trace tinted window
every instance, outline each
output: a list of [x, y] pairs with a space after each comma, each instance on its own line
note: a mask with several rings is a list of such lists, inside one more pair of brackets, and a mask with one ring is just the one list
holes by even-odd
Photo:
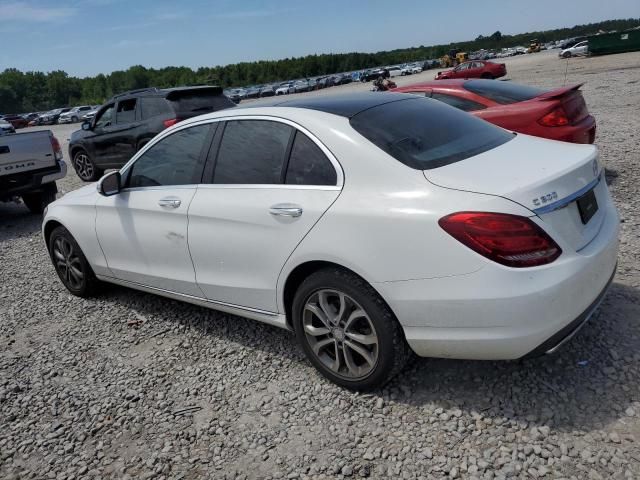
[[419, 96], [420, 97], [426, 97], [430, 96], [431, 92], [423, 91], [407, 91], [402, 93], [406, 93]]
[[118, 102], [116, 117], [116, 123], [129, 123], [134, 121], [135, 117], [136, 99], [129, 99]]
[[465, 99], [441, 93], [433, 92], [430, 98], [433, 98], [464, 111], [471, 111], [478, 110], [486, 108], [484, 105]]
[[259, 120], [227, 121], [216, 162], [213, 183], [220, 184], [281, 184], [282, 169], [289, 140], [293, 130], [290, 126], [276, 122]]
[[542, 94], [546, 91], [539, 88], [500, 81], [488, 80], [471, 80], [464, 83], [464, 88], [469, 91], [494, 101], [501, 104], [509, 104], [529, 100]]
[[113, 113], [114, 109], [114, 105], [108, 105], [98, 116], [95, 125], [95, 127], [101, 128], [106, 127], [112, 124]]
[[175, 111], [182, 113], [192, 113], [199, 114], [234, 107], [235, 103], [223, 95], [219, 94], [206, 93], [186, 90], [182, 92], [173, 92], [171, 96], [171, 102]]
[[143, 97], [139, 99], [142, 119], [146, 119], [157, 116], [162, 115], [169, 115], [173, 113], [166, 99], [158, 97]]
[[286, 175], [286, 183], [298, 185], [335, 185], [337, 181], [337, 177], [335, 169], [330, 161], [316, 144], [304, 134], [298, 131], [295, 138], [292, 148]]
[[179, 131], [162, 139], [136, 160], [130, 170], [127, 186], [131, 188], [136, 187], [142, 187], [168, 185], [181, 185], [199, 183], [203, 164], [200, 161], [200, 154], [209, 130], [210, 125], [199, 125]]
[[409, 167], [422, 170], [440, 167], [483, 153], [505, 143], [514, 137], [512, 134], [486, 122], [432, 99], [416, 97], [384, 104], [366, 110], [354, 116], [350, 121], [354, 129], [391, 156]]

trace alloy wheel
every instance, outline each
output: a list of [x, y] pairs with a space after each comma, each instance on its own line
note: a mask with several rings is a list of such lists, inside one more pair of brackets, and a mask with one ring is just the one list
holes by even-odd
[[92, 178], [94, 173], [94, 168], [88, 156], [84, 153], [78, 153], [74, 158], [74, 166], [77, 173], [83, 180], [87, 180]]
[[303, 314], [303, 327], [306, 339], [313, 353], [321, 363], [335, 374], [351, 380], [364, 379], [375, 369], [378, 359], [378, 337], [373, 324], [367, 313], [353, 298], [338, 290], [323, 289], [315, 292], [305, 302]]
[[59, 237], [54, 240], [52, 249], [54, 264], [63, 280], [73, 289], [77, 290], [82, 288], [84, 277], [81, 260], [70, 241], [63, 237]]

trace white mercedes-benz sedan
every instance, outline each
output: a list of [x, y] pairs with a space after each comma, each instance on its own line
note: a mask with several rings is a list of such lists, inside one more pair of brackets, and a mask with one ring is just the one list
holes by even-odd
[[509, 132], [437, 101], [404, 94], [367, 93], [276, 101], [260, 106], [225, 110], [184, 121], [156, 136], [119, 171], [107, 174], [96, 184], [71, 192], [49, 206], [43, 221], [43, 237], [60, 280], [71, 293], [84, 297], [100, 292], [100, 282], [109, 282], [235, 314], [292, 330], [310, 361], [324, 376], [345, 387], [364, 391], [381, 386], [400, 370], [412, 351], [420, 356], [471, 359], [514, 359], [551, 352], [573, 335], [600, 303], [613, 277], [617, 261], [619, 221], [594, 146], [562, 143]]

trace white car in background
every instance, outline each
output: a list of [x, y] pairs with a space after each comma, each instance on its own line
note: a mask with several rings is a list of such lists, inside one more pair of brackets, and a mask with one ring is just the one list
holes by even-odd
[[438, 101], [409, 94], [363, 93], [354, 95], [272, 100], [272, 106], [226, 110], [185, 120], [157, 135], [120, 170], [106, 175], [96, 184], [76, 190], [49, 205], [43, 221], [43, 238], [60, 280], [71, 293], [83, 298], [101, 292], [100, 282], [110, 282], [242, 316], [294, 331], [309, 361], [327, 378], [350, 389], [367, 390], [380, 387], [401, 370], [411, 350], [420, 356], [471, 359], [512, 359], [552, 352], [584, 324], [602, 300], [616, 269], [619, 221], [594, 146], [557, 142], [506, 131]]
[[99, 105], [97, 106], [92, 106], [90, 110], [85, 113], [81, 118], [82, 121], [87, 121], [92, 120], [100, 109], [102, 107]]
[[588, 41], [586, 40], [578, 43], [571, 47], [562, 50], [558, 55], [562, 58], [569, 58], [573, 56], [584, 56], [588, 54]]
[[281, 84], [275, 91], [276, 95], [284, 95], [292, 93], [295, 93], [294, 85], [292, 81], [291, 83], [289, 83]]
[[389, 66], [391, 67], [386, 67], [386, 69], [389, 73], [389, 77], [394, 77], [403, 75], [402, 71], [403, 71], [401, 67], [399, 66]]
[[79, 106], [71, 108], [70, 110], [66, 112], [61, 114], [58, 118], [58, 124], [75, 123], [80, 121], [84, 115], [91, 111], [94, 107], [88, 105], [83, 106]]

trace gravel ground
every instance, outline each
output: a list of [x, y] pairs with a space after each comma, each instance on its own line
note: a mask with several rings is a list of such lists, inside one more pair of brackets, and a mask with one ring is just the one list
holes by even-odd
[[[100, 298], [87, 301], [70, 296], [57, 279], [39, 236], [40, 217], [28, 214], [23, 205], [0, 204], [0, 448], [0, 478], [176, 478], [485, 478], [568, 478], [577, 479], [640, 478], [640, 278], [638, 273], [640, 161], [640, 53], [560, 61], [554, 51], [508, 59], [509, 79], [548, 87], [582, 82], [587, 104], [599, 123], [597, 139], [613, 193], [623, 219], [619, 271], [602, 307], [582, 331], [555, 355], [521, 362], [478, 362], [418, 359], [382, 391], [366, 395], [350, 393], [322, 379], [303, 357], [291, 334], [265, 325], [122, 288], [109, 288]], [[59, 185], [64, 193], [82, 184], [72, 171]], [[433, 78], [433, 71], [399, 80], [402, 84]], [[52, 128], [63, 141], [77, 125]], [[369, 88], [359, 84], [340, 88], [344, 91]]]

